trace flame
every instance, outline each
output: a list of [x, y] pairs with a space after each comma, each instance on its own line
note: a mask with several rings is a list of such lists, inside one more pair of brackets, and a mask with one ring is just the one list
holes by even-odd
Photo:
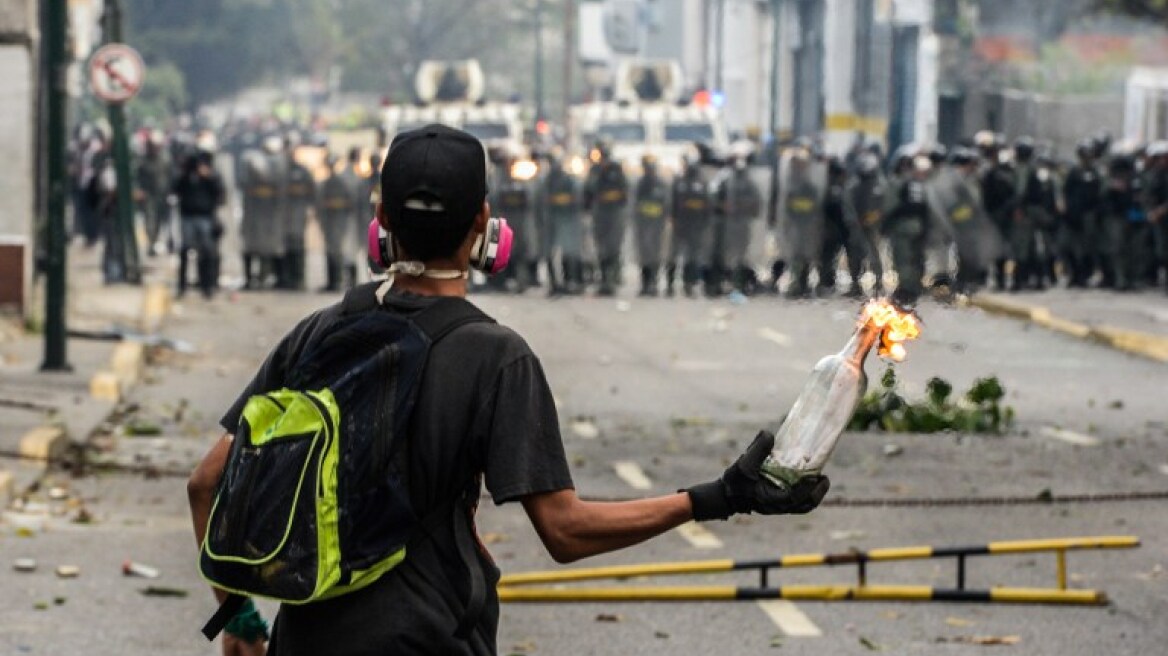
[[868, 302], [861, 314], [861, 325], [871, 324], [881, 329], [879, 355], [895, 362], [902, 362], [908, 354], [904, 343], [918, 338], [921, 332], [921, 323], [915, 313], [902, 311], [886, 299], [878, 299]]

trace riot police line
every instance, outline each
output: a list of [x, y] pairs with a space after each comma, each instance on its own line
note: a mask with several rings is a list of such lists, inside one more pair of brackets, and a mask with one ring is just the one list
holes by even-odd
[[[508, 218], [516, 232], [515, 263], [506, 276], [481, 282], [479, 292], [524, 293], [537, 286], [550, 295], [617, 295], [625, 286], [626, 271], [635, 271], [633, 285], [639, 296], [703, 296], [782, 294], [792, 298], [892, 295], [909, 305], [929, 291], [944, 298], [989, 289], [1016, 292], [1059, 286], [1130, 290], [1162, 284], [1168, 228], [1168, 144], [1156, 143], [1140, 148], [1093, 136], [1079, 143], [1074, 163], [1064, 163], [1026, 137], [1011, 141], [986, 131], [954, 147], [908, 145], [886, 158], [877, 145], [858, 144], [843, 157], [829, 156], [808, 139], [783, 147], [775, 221], [764, 223], [768, 199], [757, 179], [759, 153], [740, 150], [713, 162], [694, 150], [672, 171], [649, 155], [636, 162], [618, 161], [610, 143], [598, 142], [584, 165], [556, 147], [529, 158], [518, 152], [493, 148], [490, 200], [495, 214]], [[245, 288], [304, 289], [304, 231], [311, 210], [325, 236], [327, 291], [348, 287], [366, 270], [362, 229], [367, 222], [377, 166], [354, 150], [343, 163], [330, 158], [323, 180], [297, 161], [287, 140], [271, 136], [260, 149], [240, 154], [237, 178], [242, 200], [241, 241]]]

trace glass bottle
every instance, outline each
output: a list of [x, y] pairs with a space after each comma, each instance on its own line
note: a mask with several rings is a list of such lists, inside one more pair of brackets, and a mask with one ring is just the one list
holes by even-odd
[[870, 319], [859, 327], [842, 351], [820, 360], [777, 433], [773, 450], [762, 466], [762, 475], [778, 486], [792, 486], [802, 477], [820, 473], [852, 416], [867, 387], [867, 377], [863, 367], [867, 356], [880, 337], [883, 329]]

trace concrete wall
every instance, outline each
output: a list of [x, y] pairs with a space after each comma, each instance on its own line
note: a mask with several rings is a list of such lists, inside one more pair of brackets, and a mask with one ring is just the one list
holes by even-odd
[[32, 45], [35, 39], [35, 4], [30, 0], [0, 0], [0, 79], [5, 80], [0, 90], [0, 161], [4, 162], [5, 174], [0, 177], [0, 260], [0, 268], [5, 274], [0, 282], [0, 311], [25, 312], [31, 278], [32, 231], [35, 197], [34, 155], [35, 125], [33, 110], [35, 99], [33, 50]]

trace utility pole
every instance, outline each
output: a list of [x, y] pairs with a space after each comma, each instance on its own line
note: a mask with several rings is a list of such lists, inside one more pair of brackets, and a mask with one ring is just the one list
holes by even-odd
[[43, 371], [67, 372], [72, 369], [67, 360], [66, 302], [67, 242], [65, 222], [66, 203], [67, 77], [68, 64], [67, 39], [67, 0], [46, 0], [42, 13], [46, 71], [42, 72], [41, 80], [46, 86], [46, 132], [44, 140], [47, 151], [45, 171], [48, 179], [46, 204], [47, 214], [46, 280]]
[[770, 183], [767, 216], [768, 225], [777, 226], [778, 216], [780, 159], [779, 139], [778, 134], [779, 130], [780, 110], [779, 104], [781, 79], [781, 36], [782, 32], [781, 17], [783, 0], [771, 0], [772, 29], [769, 130], [771, 137]]
[[[125, 282], [136, 284], [141, 283], [140, 259], [134, 225], [134, 210], [132, 193], [133, 183], [131, 171], [131, 159], [126, 124], [124, 103], [110, 103], [108, 107], [108, 117], [112, 130], [112, 145], [117, 179], [116, 230], [117, 237], [120, 241], [121, 249], [113, 251], [121, 256], [121, 264]], [[105, 43], [123, 43], [121, 0], [106, 0], [103, 30]]]

